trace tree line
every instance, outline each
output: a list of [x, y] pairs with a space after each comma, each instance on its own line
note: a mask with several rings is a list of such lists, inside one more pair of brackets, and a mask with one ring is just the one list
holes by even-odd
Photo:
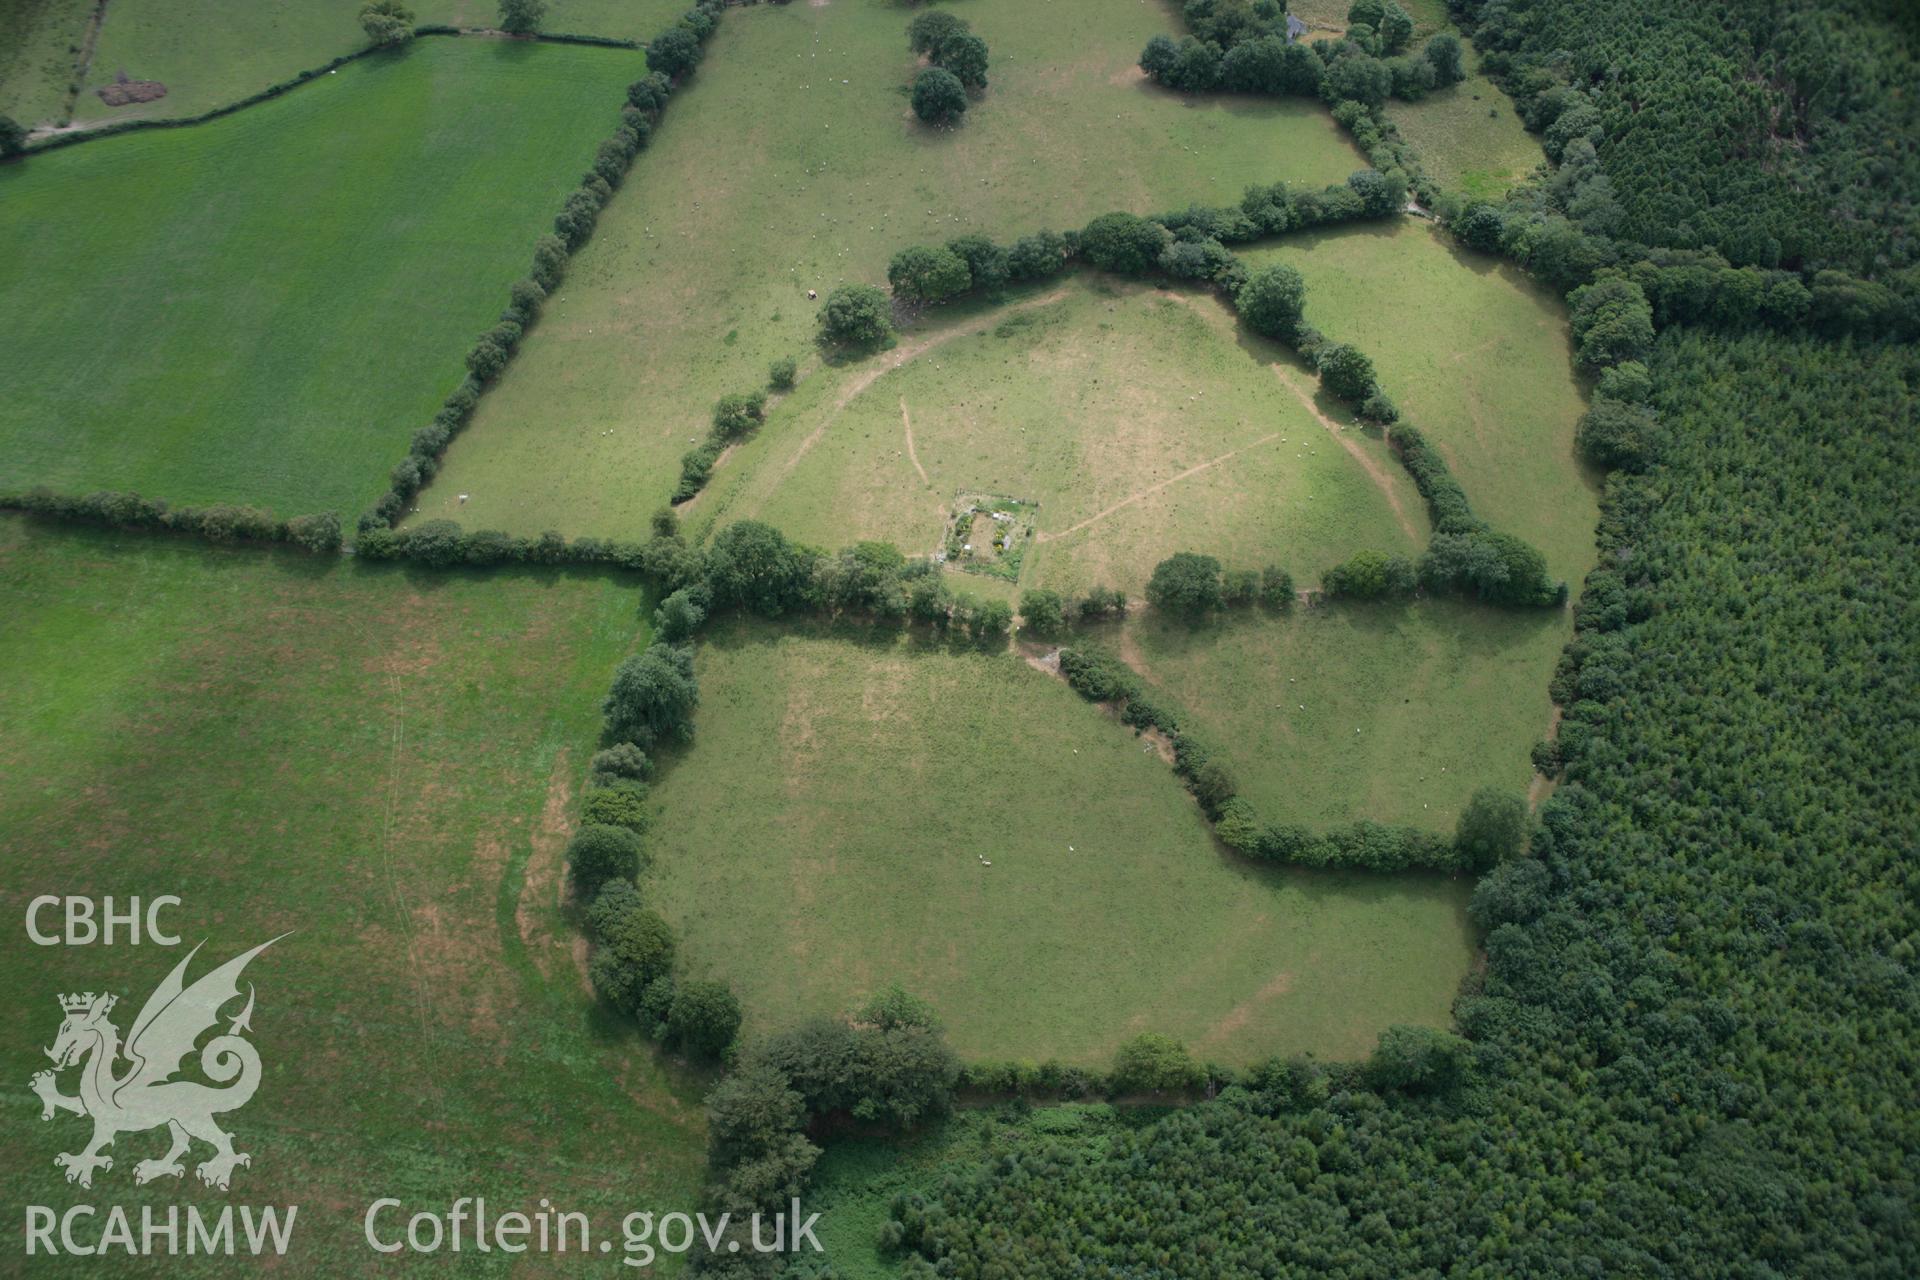
[[1899, 727], [1920, 720], [1915, 686], [1895, 675], [1920, 655], [1909, 622], [1920, 524], [1905, 481], [1920, 463], [1914, 396], [1920, 359], [1909, 346], [1750, 334], [1736, 339], [1676, 326], [1647, 352], [1654, 404], [1674, 429], [1656, 466], [1610, 476], [1602, 511], [1602, 563], [1588, 578], [1554, 692], [1567, 714], [1554, 755], [1561, 780], [1522, 856], [1483, 877], [1469, 908], [1488, 958], [1456, 1003], [1460, 1045], [1407, 1061], [1447, 1064], [1410, 1089], [1399, 1074], [1294, 1062], [1253, 1074], [1209, 1102], [1093, 1150], [1038, 1134], [986, 1164], [955, 1160], [933, 1194], [897, 1203], [881, 1239], [900, 1242], [909, 1275], [1133, 1275], [1146, 1260], [1168, 1275], [1253, 1276], [1290, 1268], [1351, 1277], [1474, 1269], [1499, 1274], [1911, 1274], [1920, 1255], [1905, 1209], [1916, 1191], [1907, 1155], [1920, 1139], [1905, 1064], [1920, 1037], [1919, 914], [1907, 852], [1920, 825], [1920, 741]]
[[[510, 287], [508, 301], [495, 324], [481, 334], [465, 357], [467, 374], [429, 424], [414, 432], [407, 455], [391, 472], [389, 490], [356, 523], [361, 538], [390, 529], [403, 518], [416, 494], [434, 479], [448, 443], [467, 425], [481, 397], [508, 366], [528, 329], [534, 324], [547, 297], [560, 282], [570, 258], [591, 236], [599, 215], [657, 125], [677, 82], [693, 71], [701, 56], [704, 41], [716, 30], [723, 7], [719, 0], [702, 0], [647, 45], [648, 75], [629, 85], [616, 130], [597, 147], [592, 163], [555, 217], [552, 231], [535, 242], [531, 271]], [[375, 537], [376, 549], [386, 552], [405, 543]]]

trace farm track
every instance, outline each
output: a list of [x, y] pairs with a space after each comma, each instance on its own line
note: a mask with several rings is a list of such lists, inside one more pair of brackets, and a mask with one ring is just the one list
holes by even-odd
[[[882, 376], [953, 340], [982, 332], [1000, 323], [1004, 317], [1058, 302], [1066, 296], [1066, 289], [1058, 289], [1044, 296], [995, 311], [972, 323], [927, 336], [920, 341], [897, 346], [880, 362], [864, 371], [844, 389], [831, 410], [784, 463], [780, 473], [782, 479], [789, 475], [824, 436], [827, 430], [853, 400], [869, 388]], [[748, 517], [756, 516], [759, 506], [757, 502]]]
[[[1416, 527], [1407, 514], [1394, 488], [1390, 474], [1347, 435], [1342, 426], [1322, 412], [1309, 391], [1299, 385], [1281, 364], [1269, 364], [1275, 375], [1296, 397], [1313, 417], [1355, 460], [1380, 491], [1392, 510], [1396, 521], [1414, 544], [1421, 545], [1421, 539]], [[1224, 308], [1204, 306], [1188, 293], [1162, 289], [1158, 296], [1177, 302], [1219, 327], [1232, 328], [1220, 323], [1227, 318]]]
[[1280, 438], [1277, 431], [1189, 468], [1173, 476], [1137, 491], [1092, 516], [1056, 533], [1040, 533], [1035, 535], [1035, 542], [1043, 543], [1070, 536], [1159, 491], [1210, 469], [1240, 454]]
[[1407, 514], [1393, 486], [1391, 477], [1383, 467], [1348, 436], [1341, 426], [1323, 413], [1315, 403], [1310, 393], [1302, 387], [1280, 365], [1272, 365], [1273, 371], [1324, 429], [1334, 438], [1363, 469], [1387, 501], [1398, 524], [1416, 546], [1422, 541], [1414, 524]]

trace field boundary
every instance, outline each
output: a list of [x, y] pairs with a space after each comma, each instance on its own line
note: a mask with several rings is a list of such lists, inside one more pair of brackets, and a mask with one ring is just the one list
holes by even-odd
[[67, 89], [64, 107], [60, 117], [63, 122], [70, 122], [75, 107], [83, 90], [84, 79], [90, 70], [96, 52], [99, 33], [103, 25], [109, 0], [96, 0], [88, 24], [72, 73]]
[[[291, 76], [243, 97], [189, 116], [113, 121], [82, 127], [64, 125], [39, 132], [19, 153], [20, 158], [130, 133], [187, 127], [207, 123], [278, 98], [344, 66], [375, 55], [394, 52], [393, 46], [372, 44]], [[445, 37], [508, 38], [540, 43], [615, 48], [640, 52], [646, 47], [640, 42], [609, 37], [538, 33], [527, 36], [509, 36], [491, 29], [432, 24], [415, 28], [414, 37]], [[109, 0], [100, 0], [81, 60], [77, 65], [66, 111], [69, 119], [92, 55], [93, 41]]]

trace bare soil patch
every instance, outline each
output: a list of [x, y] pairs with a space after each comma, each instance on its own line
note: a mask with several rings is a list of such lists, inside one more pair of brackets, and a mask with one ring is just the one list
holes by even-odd
[[[530, 836], [531, 848], [515, 910], [515, 925], [528, 954], [543, 976], [553, 977], [552, 960], [563, 951], [573, 952], [574, 930], [563, 936], [554, 930], [552, 912], [563, 904], [565, 884], [563, 851], [574, 827], [570, 812], [572, 793], [569, 753], [563, 749], [555, 757], [541, 814]], [[584, 945], [575, 957], [583, 983], [585, 979]]]
[[159, 100], [167, 95], [167, 87], [159, 81], [131, 80], [122, 70], [114, 82], [100, 88], [96, 92], [105, 105], [116, 107]]

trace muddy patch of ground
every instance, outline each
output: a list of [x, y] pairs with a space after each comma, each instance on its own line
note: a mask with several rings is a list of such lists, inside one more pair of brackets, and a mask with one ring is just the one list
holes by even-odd
[[116, 107], [159, 100], [167, 95], [167, 88], [162, 82], [130, 79], [125, 71], [121, 71], [113, 82], [95, 90], [105, 105]]
[[515, 910], [515, 925], [529, 956], [544, 977], [553, 979], [556, 956], [570, 955], [584, 983], [586, 970], [585, 939], [575, 931], [558, 928], [555, 914], [563, 904], [565, 889], [564, 849], [574, 829], [571, 813], [572, 790], [568, 751], [556, 753], [541, 814], [531, 834], [531, 848]]

